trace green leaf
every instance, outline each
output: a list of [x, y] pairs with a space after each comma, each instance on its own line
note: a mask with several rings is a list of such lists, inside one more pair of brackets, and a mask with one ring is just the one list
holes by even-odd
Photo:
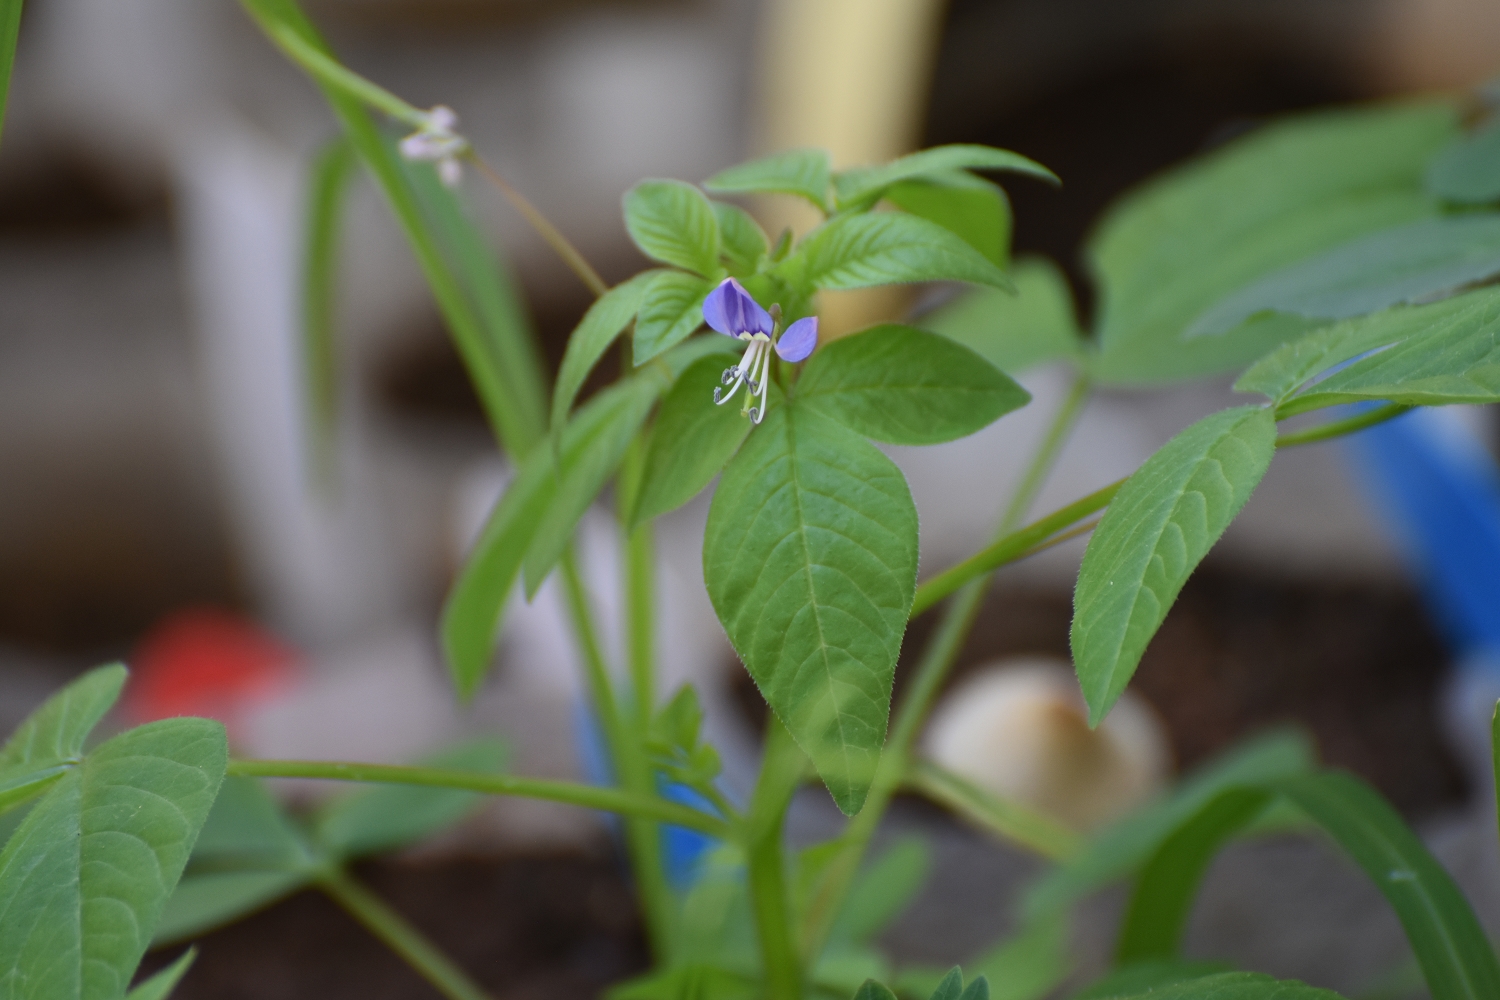
[[222, 725], [207, 720], [180, 718], [149, 724], [115, 737], [89, 754], [82, 764], [58, 781], [29, 813], [0, 856], [0, 997], [18, 1000], [41, 997], [111, 1000], [122, 995], [149, 941], [161, 910], [179, 877], [225, 772], [227, 748]]
[[1147, 384], [1235, 369], [1308, 328], [1306, 322], [1286, 317], [1253, 323], [1211, 342], [1182, 343], [1179, 335], [1204, 310], [1239, 288], [1275, 270], [1368, 234], [1435, 214], [1420, 186], [1427, 159], [1456, 134], [1456, 112], [1448, 103], [1420, 103], [1318, 112], [1274, 123], [1156, 179], [1121, 200], [1109, 211], [1087, 248], [1088, 263], [1099, 284], [1097, 333], [1102, 353], [1093, 369], [1097, 377], [1112, 383]]
[[1340, 319], [1361, 316], [1392, 305], [1429, 301], [1500, 273], [1500, 215], [1486, 214], [1423, 220], [1375, 233], [1272, 273], [1221, 299], [1188, 327], [1187, 337], [1227, 332], [1258, 313], [1269, 311], [1291, 313], [1313, 319]]
[[622, 459], [626, 449], [667, 384], [667, 379], [655, 369], [647, 369], [600, 392], [580, 411], [563, 436], [560, 476], [548, 453], [544, 472], [547, 482], [542, 488], [550, 494], [528, 544], [522, 565], [527, 598], [533, 597], [570, 543], [576, 527]]
[[1011, 151], [978, 145], [955, 144], [936, 147], [905, 156], [881, 166], [854, 169], [839, 173], [835, 179], [838, 207], [842, 208], [871, 203], [888, 188], [899, 181], [957, 170], [991, 170], [1017, 172], [1059, 183], [1058, 179], [1051, 171], [1032, 160]]
[[[487, 672], [499, 631], [505, 603], [513, 586], [532, 538], [551, 506], [556, 491], [551, 450], [543, 441], [526, 457], [490, 515], [444, 604], [440, 631], [445, 657], [458, 694], [465, 699], [472, 697]], [[577, 438], [583, 419], [582, 414], [563, 435]]]
[[1145, 806], [1102, 831], [1081, 852], [1043, 877], [1027, 894], [1022, 910], [1028, 920], [1039, 920], [1135, 871], [1157, 852], [1164, 841], [1225, 789], [1307, 771], [1315, 765], [1315, 754], [1307, 736], [1297, 731], [1272, 733], [1236, 747], [1183, 781], [1169, 799]]
[[197, 955], [196, 949], [188, 949], [174, 962], [128, 992], [126, 1000], [166, 1000], [193, 963]]
[[[314, 816], [313, 833], [318, 845], [340, 861], [413, 844], [464, 818], [480, 801], [478, 793], [452, 789], [407, 785], [388, 785], [362, 789], [331, 801]], [[508, 753], [504, 743], [491, 739], [481, 739], [435, 754], [419, 762], [422, 766], [494, 773], [502, 768]]]
[[152, 945], [159, 946], [187, 941], [260, 910], [308, 885], [312, 879], [311, 872], [292, 870], [235, 870], [185, 875], [177, 885], [156, 926]]
[[702, 303], [714, 286], [713, 282], [685, 273], [668, 271], [659, 274], [647, 285], [641, 304], [633, 340], [633, 360], [638, 367], [681, 342], [703, 325]]
[[731, 641], [764, 696], [814, 764], [843, 812], [853, 815], [863, 803], [885, 736], [894, 666], [914, 593], [917, 556], [917, 515], [904, 479], [892, 462], [857, 434], [795, 404], [774, 408], [726, 468], [709, 513], [704, 542], [705, 577], [713, 605]]
[[1127, 998], [1121, 995], [1121, 1000], [1187, 1000], [1342, 1000], [1339, 995], [1331, 991], [1310, 986], [1295, 980], [1278, 980], [1260, 973], [1226, 972], [1206, 977], [1181, 981], [1158, 988], [1148, 988]]
[[704, 182], [704, 188], [713, 193], [726, 194], [761, 193], [782, 193], [804, 197], [823, 212], [827, 212], [831, 173], [828, 153], [821, 149], [796, 149], [741, 164], [720, 172]]
[[1377, 792], [1352, 775], [1336, 772], [1285, 777], [1273, 786], [1323, 828], [1369, 876], [1395, 910], [1421, 967], [1433, 1000], [1478, 1000], [1500, 996], [1500, 969], [1490, 942], [1457, 885], [1388, 803]]
[[950, 441], [973, 433], [1030, 401], [1030, 394], [974, 352], [946, 338], [909, 327], [889, 323], [829, 343], [810, 359], [796, 385], [797, 404], [821, 413], [866, 436], [894, 444], [919, 445]]
[[3, 127], [11, 75], [18, 36], [22, 7], [22, 0], [0, 0], [0, 127]]
[[959, 237], [935, 223], [907, 214], [892, 211], [837, 217], [809, 234], [793, 254], [778, 264], [775, 272], [800, 287], [842, 290], [900, 283], [951, 280], [1011, 289], [1011, 282], [1003, 271]]
[[770, 249], [766, 235], [751, 215], [737, 206], [716, 201], [711, 203], [721, 233], [721, 251], [730, 271], [740, 278], [754, 274]]
[[1275, 451], [1276, 421], [1270, 409], [1250, 406], [1231, 409], [1204, 418], [1177, 435], [1131, 476], [1109, 507], [1088, 544], [1078, 578], [1071, 641], [1077, 672], [1090, 712], [1090, 725], [1097, 725], [1124, 690], [1143, 653], [1190, 574], [1236, 516], [1264, 474]]
[[967, 965], [975, 975], [974, 983], [988, 982], [988, 992], [994, 1000], [1038, 1000], [1051, 994], [1073, 971], [1069, 957], [1068, 922], [1059, 914], [1035, 921]]
[[562, 431], [577, 395], [593, 368], [609, 347], [637, 314], [647, 287], [660, 271], [646, 271], [616, 286], [593, 303], [571, 335], [561, 363], [553, 394], [551, 420], [552, 433], [559, 446]]
[[1495, 118], [1474, 133], [1457, 138], [1430, 162], [1424, 178], [1427, 192], [1435, 197], [1454, 203], [1468, 205], [1488, 204], [1500, 201], [1500, 118]]
[[873, 979], [867, 979], [855, 994], [854, 1000], [896, 1000], [895, 994], [887, 987]]
[[706, 278], [715, 279], [719, 274], [720, 235], [714, 212], [707, 198], [694, 186], [677, 180], [645, 180], [633, 187], [623, 198], [626, 227], [633, 241], [650, 258], [694, 272]]
[[[1341, 403], [1375, 398], [1417, 406], [1491, 402], [1500, 399], [1500, 351], [1495, 337], [1500, 328], [1500, 288], [1487, 288], [1432, 305], [1396, 308], [1315, 333], [1301, 352], [1279, 351], [1245, 375], [1240, 384], [1254, 389], [1281, 389], [1277, 414], [1282, 417]], [[1385, 348], [1358, 360], [1291, 396], [1291, 391], [1306, 382], [1301, 373], [1314, 369], [1313, 375], [1378, 348]]]
[[124, 665], [115, 664], [91, 670], [56, 693], [24, 720], [0, 750], [0, 776], [28, 773], [62, 764], [72, 764], [82, 758], [85, 740], [117, 700], [128, 675]]
[[1012, 226], [1010, 206], [1002, 188], [960, 171], [951, 174], [935, 175], [899, 182], [884, 192], [884, 198], [908, 213], [927, 219], [958, 235], [998, 267], [1005, 267], [1008, 261]]
[[341, 229], [347, 197], [358, 163], [354, 150], [342, 136], [324, 146], [314, 161], [306, 196], [301, 289], [303, 376], [309, 437], [317, 474], [328, 483], [335, 473], [333, 446], [339, 399], [336, 323], [337, 284]]
[[1197, 891], [1211, 861], [1225, 843], [1265, 811], [1271, 794], [1257, 788], [1232, 788], [1207, 801], [1200, 810], [1167, 838], [1141, 871], [1118, 936], [1114, 960], [1119, 964], [1175, 958]]
[[955, 966], [948, 971], [930, 996], [930, 1000], [959, 1000], [963, 991], [964, 983], [961, 967]]
[[1181, 983], [1231, 971], [1221, 963], [1172, 960], [1140, 962], [1118, 967], [1073, 996], [1071, 1000], [1114, 1000], [1148, 993]]
[[[675, 509], [694, 497], [717, 475], [742, 444], [753, 426], [737, 404], [718, 406], [713, 404], [713, 391], [721, 386], [721, 373], [739, 359], [733, 354], [714, 354], [691, 365], [673, 385], [664, 398], [648, 441], [642, 483], [631, 519], [632, 526]], [[768, 405], [779, 403], [780, 389], [774, 381], [768, 391]]]
[[1019, 372], [1056, 359], [1078, 359], [1082, 352], [1083, 335], [1074, 313], [1072, 294], [1065, 278], [1055, 264], [1043, 257], [1020, 258], [1010, 272], [1016, 288], [1015, 294], [987, 288], [970, 289], [955, 301], [916, 321], [922, 328], [954, 340], [975, 351], [1003, 372]]
[[835, 931], [857, 942], [865, 941], [882, 931], [908, 906], [925, 883], [931, 864], [931, 853], [921, 837], [909, 836], [902, 839], [882, 854], [859, 878], [845, 900], [835, 926]]

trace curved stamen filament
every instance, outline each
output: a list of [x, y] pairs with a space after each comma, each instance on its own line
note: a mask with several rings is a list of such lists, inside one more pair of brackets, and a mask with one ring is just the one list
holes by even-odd
[[[747, 394], [751, 399], [758, 395], [762, 398], [761, 412], [763, 413], [768, 371], [767, 360], [771, 342], [763, 337], [752, 338], [739, 363], [723, 372], [720, 380], [731, 387], [726, 394], [721, 387], [714, 389], [714, 400], [716, 405], [723, 405], [737, 393], [741, 385], [748, 384]], [[747, 411], [753, 411], [754, 407], [749, 407], [747, 398]]]

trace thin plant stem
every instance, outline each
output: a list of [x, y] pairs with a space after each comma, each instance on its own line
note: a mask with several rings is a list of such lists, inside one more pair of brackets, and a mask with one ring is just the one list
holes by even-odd
[[[910, 687], [897, 713], [864, 807], [850, 823], [842, 837], [845, 846], [831, 862], [810, 903], [802, 934], [802, 952], [806, 957], [819, 954], [881, 818], [908, 771], [910, 750], [939, 690], [970, 631], [987, 588], [988, 570], [980, 570], [955, 594], [921, 658]], [[1079, 376], [1042, 438], [1001, 518], [996, 532], [1002, 542], [1025, 515], [1055, 463], [1086, 402], [1090, 386], [1085, 377]], [[1056, 532], [1056, 528], [1019, 549], [1017, 556]]]
[[1003, 799], [928, 761], [913, 761], [903, 783], [933, 800], [952, 808], [1003, 837], [1053, 861], [1062, 861], [1076, 853], [1083, 843], [1083, 837], [1075, 831], [1021, 803]]
[[769, 714], [762, 767], [745, 825], [749, 888], [764, 970], [767, 1000], [800, 1000], [802, 993], [802, 964], [794, 941], [782, 841], [784, 821], [792, 797], [805, 773], [807, 759], [776, 715]]
[[385, 944], [449, 1000], [490, 1000], [488, 994], [469, 978], [455, 963], [398, 913], [345, 871], [335, 868], [320, 875], [315, 882], [318, 887]]
[[632, 529], [627, 526], [630, 507], [639, 488], [644, 466], [645, 452], [644, 435], [637, 435], [626, 457], [617, 484], [620, 528], [625, 535], [624, 555], [625, 629], [628, 667], [632, 685], [632, 697], [637, 731], [643, 735], [648, 730], [656, 701], [655, 654], [655, 548], [652, 521], [644, 520]]
[[492, 183], [552, 249], [582, 281], [596, 297], [602, 296], [609, 291], [609, 287], [575, 247], [538, 209], [484, 160], [471, 151], [467, 157], [485, 178]]
[[533, 798], [651, 819], [695, 829], [722, 839], [735, 839], [735, 830], [727, 823], [702, 811], [652, 796], [642, 796], [631, 791], [567, 782], [449, 769], [328, 761], [238, 759], [229, 761], [227, 773], [236, 776], [271, 778], [294, 778], [451, 788], [485, 794]]
[[[632, 738], [635, 728], [626, 726], [603, 655], [586, 588], [571, 546], [560, 563], [568, 605], [586, 677], [619, 783], [629, 792], [647, 799], [657, 798], [653, 778], [639, 741]], [[632, 814], [625, 821], [626, 839], [649, 936], [655, 953], [660, 958], [668, 954], [671, 923], [671, 896], [662, 861], [659, 827], [653, 820]]]
[[22, 10], [22, 0], [0, 0], [0, 130], [3, 130], [5, 115]]
[[1290, 447], [1319, 442], [1351, 434], [1390, 420], [1414, 409], [1410, 405], [1394, 403], [1388, 404], [1344, 419], [1332, 421], [1299, 431], [1282, 434], [1276, 440], [1277, 448]]
[[428, 114], [374, 83], [349, 70], [336, 60], [306, 39], [291, 25], [272, 22], [267, 29], [267, 33], [286, 55], [321, 82], [414, 128], [425, 128], [428, 123]]

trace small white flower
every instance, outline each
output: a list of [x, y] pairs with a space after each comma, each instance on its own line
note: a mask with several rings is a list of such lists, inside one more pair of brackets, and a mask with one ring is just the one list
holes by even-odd
[[453, 187], [460, 181], [462, 171], [459, 157], [469, 149], [468, 141], [454, 131], [458, 119], [456, 114], [447, 106], [437, 105], [427, 112], [424, 123], [417, 131], [406, 137], [399, 144], [400, 153], [409, 160], [434, 163], [440, 178], [446, 186]]

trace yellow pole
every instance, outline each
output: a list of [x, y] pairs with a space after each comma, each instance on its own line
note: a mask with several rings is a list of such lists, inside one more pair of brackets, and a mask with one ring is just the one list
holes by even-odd
[[[765, 0], [755, 122], [758, 151], [765, 153], [809, 145], [829, 149], [835, 169], [881, 162], [910, 151], [920, 139], [929, 82], [942, 21], [944, 0]], [[825, 335], [836, 336], [900, 313], [907, 298], [902, 289], [823, 293], [820, 308]], [[767, 198], [757, 209], [763, 223], [773, 235], [789, 225], [800, 234], [816, 223], [816, 211], [795, 199]]]

